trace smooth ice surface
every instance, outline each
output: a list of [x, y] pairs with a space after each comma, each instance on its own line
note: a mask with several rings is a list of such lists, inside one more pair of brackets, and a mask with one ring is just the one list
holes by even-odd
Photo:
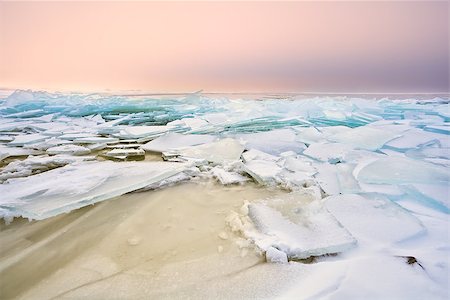
[[2, 197], [0, 207], [9, 211], [12, 215], [33, 219], [42, 219], [115, 197], [144, 187], [162, 180], [181, 172], [186, 168], [186, 164], [158, 162], [144, 163], [87, 162], [69, 165], [25, 178], [12, 180], [0, 185], [0, 193]]
[[171, 149], [181, 148], [185, 147], [198, 145], [213, 142], [216, 138], [215, 136], [209, 135], [180, 134], [174, 132], [170, 132], [159, 137], [143, 145], [144, 146], [140, 147], [146, 151], [155, 152], [163, 152], [167, 151]]
[[334, 218], [334, 217], [327, 212], [322, 210], [313, 210], [313, 204], [302, 209], [306, 210], [311, 209], [308, 220], [288, 220], [278, 211], [263, 204], [250, 204], [248, 214], [258, 231], [254, 232], [249, 231], [245, 233], [252, 238], [258, 247], [265, 250], [274, 247], [286, 253], [289, 258], [302, 259], [312, 256], [318, 256], [346, 251], [354, 246], [356, 241]]
[[443, 167], [433, 164], [421, 161], [406, 158], [396, 157], [389, 157], [375, 160], [364, 167], [356, 174], [357, 179], [367, 183], [384, 184], [426, 183], [437, 184], [448, 184], [450, 181], [450, 171]]
[[384, 197], [370, 197], [353, 194], [347, 194], [345, 195], [332, 196], [326, 198], [326, 207], [329, 212], [333, 214], [337, 219], [353, 236], [359, 240], [372, 241], [379, 242], [383, 244], [387, 244], [402, 241], [425, 233], [425, 228], [418, 219], [396, 204]]
[[241, 143], [234, 139], [226, 138], [215, 142], [194, 146], [163, 152], [163, 156], [167, 158], [171, 157], [175, 157], [176, 160], [205, 160], [209, 162], [218, 164], [235, 161], [239, 160], [244, 148]]
[[395, 133], [379, 129], [366, 126], [362, 126], [349, 131], [342, 132], [331, 136], [329, 139], [333, 141], [350, 145], [357, 149], [364, 149], [374, 151], [380, 148], [387, 142], [399, 136]]

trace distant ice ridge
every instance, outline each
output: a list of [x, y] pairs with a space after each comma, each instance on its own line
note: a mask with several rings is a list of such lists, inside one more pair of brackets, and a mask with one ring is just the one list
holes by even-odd
[[290, 192], [286, 198], [268, 199], [246, 204], [239, 212], [233, 212], [226, 218], [230, 228], [266, 255], [268, 261], [281, 262], [349, 251], [368, 242], [381, 244], [387, 247], [426, 235], [429, 229], [416, 217], [421, 214], [429, 215], [430, 211], [448, 216], [450, 212], [450, 107], [448, 99], [414, 100], [365, 99], [342, 97], [317, 97], [309, 99], [268, 99], [261, 101], [209, 97], [198, 94], [175, 98], [123, 97], [17, 91], [2, 101], [0, 111], [0, 215], [7, 220], [20, 216], [32, 219], [43, 219], [132, 192], [159, 188], [194, 178], [214, 180], [223, 185], [254, 183], [271, 188], [281, 188]]

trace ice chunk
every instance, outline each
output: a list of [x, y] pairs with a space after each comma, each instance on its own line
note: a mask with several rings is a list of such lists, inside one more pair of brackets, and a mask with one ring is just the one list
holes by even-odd
[[222, 164], [228, 162], [239, 160], [244, 148], [239, 142], [235, 140], [230, 138], [226, 138], [215, 142], [179, 149], [175, 149], [167, 152], [163, 152], [163, 156], [169, 159], [188, 160], [205, 160], [211, 163], [218, 164]]
[[215, 168], [211, 169], [211, 173], [221, 184], [226, 185], [232, 184], [241, 183], [245, 182], [249, 180], [249, 178], [234, 172], [229, 172], [219, 167], [213, 167]]
[[403, 151], [413, 148], [416, 148], [429, 143], [435, 140], [439, 142], [442, 147], [450, 147], [450, 140], [447, 136], [437, 133], [430, 132], [419, 129], [413, 128], [402, 134], [402, 136], [388, 142], [384, 146], [387, 147], [397, 149]]
[[9, 143], [8, 144], [8, 145], [13, 146], [22, 146], [26, 144], [30, 144], [44, 141], [49, 138], [46, 136], [39, 134], [27, 134], [25, 135], [21, 135], [15, 136], [14, 140]]
[[213, 142], [217, 138], [211, 135], [194, 135], [192, 134], [188, 135], [171, 132], [169, 132], [143, 145], [144, 146], [140, 147], [146, 151], [155, 152], [164, 152], [173, 149], [204, 144]]
[[415, 184], [402, 185], [401, 189], [405, 192], [411, 197], [420, 203], [431, 208], [436, 209], [445, 213], [450, 214], [450, 185], [440, 185], [417, 183], [413, 183]]
[[429, 125], [424, 128], [424, 130], [433, 132], [440, 133], [448, 135], [450, 135], [450, 126], [444, 125]]
[[158, 162], [128, 162], [124, 163], [104, 162], [86, 162], [82, 163], [69, 165], [25, 178], [10, 180], [5, 184], [0, 185], [0, 193], [3, 197], [0, 201], [0, 208], [8, 210], [16, 216], [40, 220], [85, 206], [143, 188], [151, 184], [159, 182], [186, 170], [189, 165], [176, 163]]
[[364, 197], [360, 195], [352, 194], [332, 196], [326, 198], [326, 207], [328, 211], [334, 215], [337, 219], [353, 236], [359, 240], [380, 242], [385, 244], [402, 241], [423, 234], [426, 230], [419, 220], [398, 205], [383, 197], [379, 196], [374, 198]]
[[0, 182], [4, 181], [11, 178], [26, 177], [35, 174], [40, 173], [78, 161], [87, 160], [92, 160], [96, 159], [93, 156], [75, 157], [64, 155], [58, 155], [54, 156], [30, 156], [24, 160], [20, 160], [14, 161], [10, 163], [0, 171]]
[[248, 162], [252, 160], [259, 160], [276, 161], [280, 158], [278, 157], [255, 149], [251, 149], [247, 151], [245, 151], [242, 155], [242, 157], [244, 162]]
[[87, 137], [77, 138], [73, 140], [74, 143], [85, 144], [93, 144], [104, 143], [109, 144], [118, 143], [119, 141], [119, 139], [111, 137], [101, 137], [94, 136], [90, 137]]
[[265, 255], [266, 257], [266, 261], [272, 263], [287, 263], [288, 261], [287, 254], [273, 247], [269, 247], [266, 251]]
[[145, 151], [141, 149], [123, 148], [118, 148], [110, 151], [109, 151], [103, 155], [106, 157], [108, 157], [123, 160], [130, 159], [139, 160], [143, 160], [145, 157]]
[[247, 134], [238, 135], [235, 137], [244, 140], [246, 149], [254, 149], [259, 150], [266, 153], [277, 156], [282, 152], [291, 151], [298, 153], [302, 152], [306, 147], [302, 142], [297, 141], [295, 132], [290, 129], [279, 129], [270, 131]]
[[278, 211], [263, 204], [253, 203], [248, 205], [249, 210], [248, 215], [256, 227], [256, 231], [246, 230], [245, 235], [253, 240], [260, 249], [266, 250], [272, 247], [276, 248], [286, 253], [289, 258], [294, 259], [303, 259], [313, 256], [319, 256], [327, 254], [343, 252], [351, 248], [355, 245], [356, 241], [336, 220], [333, 216], [324, 210], [316, 207], [312, 204], [302, 206], [303, 213], [299, 213], [296, 219], [292, 220], [285, 217]]
[[309, 176], [311, 176], [317, 173], [317, 170], [312, 166], [311, 162], [308, 161], [300, 158], [291, 157], [287, 157], [284, 163], [284, 168], [285, 168], [290, 171], [295, 172], [300, 172], [305, 173]]
[[0, 161], [1, 161], [9, 157], [15, 157], [22, 156], [35, 155], [41, 153], [35, 150], [22, 148], [16, 147], [9, 147], [2, 145], [0, 145]]
[[49, 148], [46, 152], [51, 155], [60, 154], [80, 155], [90, 154], [91, 150], [85, 147], [71, 144], [72, 145], [63, 145]]
[[380, 148], [387, 142], [399, 136], [397, 134], [392, 132], [371, 127], [367, 126], [363, 126], [357, 128], [330, 136], [328, 139], [332, 141], [350, 145], [358, 149], [364, 149], [374, 151]]
[[126, 139], [135, 139], [149, 137], [153, 137], [158, 136], [168, 131], [171, 128], [168, 126], [127, 126], [122, 129], [117, 135], [118, 137]]
[[304, 155], [324, 162], [335, 163], [344, 161], [344, 157], [353, 149], [351, 146], [343, 144], [335, 143], [319, 143], [315, 144], [311, 144], [303, 153]]
[[443, 167], [429, 163], [424, 162], [407, 158], [396, 157], [379, 158], [361, 168], [355, 175], [358, 180], [366, 183], [383, 184], [397, 184], [418, 183], [441, 184], [449, 184], [450, 178], [450, 171]]
[[253, 160], [246, 163], [243, 167], [244, 171], [254, 178], [257, 182], [264, 185], [269, 185], [277, 183], [277, 176], [282, 170], [276, 163], [272, 161], [260, 160]]

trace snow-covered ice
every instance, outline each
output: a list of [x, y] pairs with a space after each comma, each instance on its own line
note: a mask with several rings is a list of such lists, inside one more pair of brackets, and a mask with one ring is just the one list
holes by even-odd
[[[216, 212], [219, 218], [229, 213], [225, 220], [231, 230], [226, 240], [234, 240], [247, 251], [253, 246], [268, 262], [283, 263], [278, 267], [292, 266], [294, 260], [318, 258], [321, 263], [308, 265], [310, 277], [302, 278], [298, 286], [305, 298], [371, 298], [409, 298], [441, 298], [448, 289], [449, 260], [448, 234], [450, 207], [450, 118], [448, 97], [425, 99], [402, 99], [348, 96], [266, 96], [263, 101], [254, 101], [236, 96], [192, 94], [181, 96], [120, 96], [93, 94], [70, 94], [24, 91], [19, 90], [0, 100], [0, 216], [7, 220], [20, 216], [31, 219], [44, 219], [131, 192], [160, 189], [195, 178], [197, 183], [210, 180], [237, 187], [256, 185], [265, 190], [282, 190], [287, 196], [251, 201], [236, 212]], [[418, 262], [408, 266], [404, 258], [413, 257]], [[388, 282], [401, 276], [398, 288]], [[381, 283], [379, 288], [371, 288], [374, 281]], [[312, 283], [327, 280], [323, 287]], [[104, 161], [106, 157], [120, 162]]]

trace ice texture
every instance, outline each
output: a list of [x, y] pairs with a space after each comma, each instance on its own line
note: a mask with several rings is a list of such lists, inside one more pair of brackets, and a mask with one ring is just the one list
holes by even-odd
[[151, 152], [163, 152], [168, 151], [172, 149], [180, 148], [208, 143], [212, 142], [217, 138], [211, 135], [201, 135], [185, 134], [181, 134], [173, 132], [170, 132], [148, 142], [141, 147], [143, 150]]
[[[225, 221], [244, 247], [256, 246], [268, 262], [283, 262], [342, 252], [336, 260], [327, 256], [317, 258], [321, 263], [299, 266], [310, 275], [299, 279], [298, 288], [304, 298], [418, 298], [423, 299], [448, 298], [449, 255], [448, 236], [450, 205], [450, 119], [448, 95], [439, 97], [413, 96], [394, 98], [371, 95], [361, 96], [265, 95], [229, 95], [209, 94], [119, 96], [105, 94], [53, 93], [18, 90], [6, 97], [0, 92], [0, 215], [8, 222], [13, 217], [20, 216], [31, 219], [43, 219], [135, 191], [151, 191], [195, 178], [199, 181], [217, 181], [222, 185], [238, 184], [261, 185], [271, 191], [282, 192], [287, 196], [256, 200], [243, 206], [239, 212], [231, 212]], [[414, 257], [410, 266], [404, 258]], [[296, 265], [292, 264], [273, 266], [282, 268]], [[298, 291], [291, 295], [298, 298]], [[142, 162], [127, 162], [134, 159]]]
[[186, 164], [159, 162], [143, 163], [86, 162], [77, 164], [73, 164], [21, 179], [14, 179], [0, 185], [0, 193], [2, 197], [0, 208], [8, 210], [14, 215], [37, 220], [46, 218], [101, 201], [105, 200], [136, 190], [140, 189], [168, 178], [183, 171], [187, 168]]
[[334, 217], [324, 210], [314, 210], [311, 205], [302, 209], [313, 210], [313, 213], [309, 212], [309, 218], [306, 220], [289, 220], [283, 216], [280, 212], [263, 204], [250, 204], [248, 214], [250, 218], [255, 225], [256, 231], [247, 231], [246, 234], [252, 239], [258, 247], [265, 250], [274, 247], [286, 253], [289, 258], [296, 259], [303, 259], [313, 256], [318, 256], [342, 252], [350, 249], [355, 246], [356, 241], [334, 218]]

